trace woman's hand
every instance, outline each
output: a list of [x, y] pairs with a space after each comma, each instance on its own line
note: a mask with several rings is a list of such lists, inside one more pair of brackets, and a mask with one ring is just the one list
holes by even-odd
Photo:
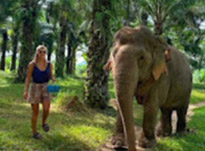
[[24, 91], [23, 97], [25, 98], [23, 99], [27, 99], [28, 97], [28, 91]]
[[57, 81], [56, 80], [55, 77], [52, 77], [51, 79], [53, 83]]

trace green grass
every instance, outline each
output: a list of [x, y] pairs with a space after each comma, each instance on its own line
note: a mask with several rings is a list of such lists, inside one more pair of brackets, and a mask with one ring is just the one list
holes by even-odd
[[96, 112], [84, 114], [71, 114], [62, 112], [57, 109], [53, 108], [50, 116], [48, 122], [50, 124], [51, 130], [47, 135], [41, 128], [40, 122], [42, 114], [40, 114], [38, 122], [38, 131], [42, 134], [44, 138], [40, 141], [35, 140], [31, 139], [30, 120], [30, 106], [26, 104], [21, 104], [17, 103], [11, 103], [14, 105], [5, 106], [0, 112], [0, 146], [5, 150], [11, 151], [15, 149], [16, 150], [40, 150], [44, 151], [51, 150], [79, 150], [83, 149], [88, 150], [94, 149], [101, 145], [111, 134], [112, 124], [114, 119], [111, 117], [108, 118], [104, 115]]
[[[83, 83], [84, 79], [73, 77], [67, 77], [64, 79], [57, 79], [58, 83], [62, 88], [59, 94], [53, 96], [51, 111], [48, 121], [51, 129], [48, 133], [43, 132], [41, 125], [42, 110], [40, 110], [38, 121], [38, 131], [43, 135], [43, 139], [39, 141], [37, 140], [31, 139], [31, 126], [30, 119], [31, 109], [29, 104], [22, 99], [23, 88], [23, 84], [16, 83], [12, 83], [14, 75], [13, 73], [0, 72], [0, 150], [7, 151], [98, 151], [100, 146], [113, 134], [115, 120], [116, 118], [116, 111], [112, 108], [102, 111], [94, 110], [90, 109], [86, 112], [66, 112], [58, 107], [59, 100], [67, 101], [67, 97], [77, 95], [81, 100], [82, 98]], [[195, 114], [192, 119], [188, 124], [189, 128], [197, 129], [196, 134], [192, 133], [182, 137], [176, 136], [160, 139], [154, 151], [186, 151], [205, 150], [204, 145], [205, 132], [203, 130], [205, 126], [205, 108], [200, 108], [195, 110]], [[205, 94], [204, 96], [205, 88], [203, 84], [194, 84], [194, 88], [192, 92], [191, 103], [196, 103], [205, 100]], [[143, 112], [142, 106], [137, 105], [136, 100], [134, 104], [135, 110], [134, 109], [135, 125], [141, 125]], [[109, 85], [110, 97], [114, 99], [113, 81], [109, 79]]]
[[[83, 150], [87, 151], [93, 150], [97, 150], [105, 141], [108, 138], [112, 135], [113, 125], [115, 118], [112, 114], [100, 112], [96, 110], [91, 110], [90, 108], [88, 112], [79, 113], [71, 112], [66, 112], [57, 107], [56, 101], [59, 96], [55, 94], [52, 102], [51, 113], [49, 117], [48, 122], [52, 130], [48, 133], [43, 132], [41, 127], [41, 123], [42, 111], [40, 113], [38, 120], [38, 131], [43, 135], [43, 139], [39, 141], [31, 139], [31, 129], [30, 118], [31, 110], [30, 106], [27, 102], [22, 99], [23, 89], [23, 84], [14, 84], [10, 83], [8, 78], [5, 73], [2, 72], [0, 76], [2, 80], [0, 87], [0, 150], [9, 151], [19, 150], [20, 151], [32, 151], [36, 150], [41, 151], [61, 151], [66, 150], [72, 151]], [[61, 87], [61, 94], [68, 94], [82, 96], [83, 79], [79, 79], [72, 77], [67, 77], [63, 80], [58, 78], [58, 83]], [[114, 113], [111, 110], [110, 113]]]
[[193, 84], [193, 89], [192, 90], [190, 102], [194, 104], [202, 101], [205, 101], [205, 84], [201, 84], [197, 83], [198, 84]]
[[197, 151], [195, 150], [204, 151], [205, 149], [205, 133], [204, 129], [205, 125], [205, 107], [201, 107], [194, 110], [194, 116], [193, 116], [191, 121], [189, 121], [188, 126], [189, 128], [194, 129], [195, 129], [195, 132], [192, 132], [183, 136], [177, 136], [164, 138], [159, 140], [157, 146], [152, 150], [157, 151]]
[[73, 151], [78, 150], [88, 150], [95, 149], [103, 143], [112, 133], [111, 128], [112, 130], [113, 117], [108, 118], [104, 115], [99, 113], [93, 112], [92, 116], [90, 113], [84, 115], [82, 114], [71, 114], [62, 112], [56, 109], [55, 108], [51, 110], [51, 114], [49, 118], [48, 123], [50, 124], [51, 130], [47, 135], [41, 128], [40, 122], [42, 114], [40, 114], [38, 122], [38, 131], [43, 135], [43, 139], [40, 141], [31, 139], [30, 118], [30, 106], [26, 104], [18, 102], [16, 102], [7, 106], [1, 107], [0, 114], [0, 150], [12, 151], [15, 150], [26, 150], [31, 151], [36, 150], [40, 151], [55, 150], [69, 150]]
[[51, 113], [48, 122], [51, 127], [51, 131], [47, 134], [43, 132], [40, 125], [41, 121], [42, 111], [40, 113], [38, 121], [39, 132], [43, 134], [44, 137], [42, 141], [36, 141], [31, 138], [30, 118], [31, 110], [30, 106], [22, 98], [23, 88], [23, 84], [15, 84], [10, 82], [13, 75], [2, 72], [0, 74], [1, 79], [0, 92], [0, 150], [12, 151], [15, 150], [26, 150], [30, 151], [37, 150], [43, 150], [41, 151], [52, 150], [60, 151], [67, 150], [71, 151], [82, 150], [97, 150], [112, 134], [113, 129], [113, 125], [115, 120], [114, 114], [112, 110], [104, 112], [95, 111], [90, 109], [88, 113], [67, 113], [57, 107], [57, 101], [55, 100], [61, 99], [61, 95], [77, 95], [81, 98], [82, 97], [83, 83], [83, 79], [79, 79], [74, 77], [67, 77], [64, 79], [57, 79], [58, 83], [61, 87], [61, 91], [58, 95], [54, 95], [52, 102]]

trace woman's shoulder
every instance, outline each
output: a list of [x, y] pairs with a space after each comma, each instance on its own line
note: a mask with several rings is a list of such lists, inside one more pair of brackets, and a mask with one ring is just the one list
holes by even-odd
[[29, 64], [30, 65], [35, 65], [35, 62], [34, 61], [30, 61]]
[[32, 68], [31, 67], [33, 68], [35, 64], [35, 62], [34, 61], [30, 61], [28, 65], [28, 68]]

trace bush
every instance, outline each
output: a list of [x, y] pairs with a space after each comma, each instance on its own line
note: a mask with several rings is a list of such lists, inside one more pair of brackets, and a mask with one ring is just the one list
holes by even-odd
[[195, 70], [193, 73], [193, 82], [196, 83], [202, 83], [203, 82], [204, 84], [205, 80], [205, 69], [200, 69], [202, 70]]

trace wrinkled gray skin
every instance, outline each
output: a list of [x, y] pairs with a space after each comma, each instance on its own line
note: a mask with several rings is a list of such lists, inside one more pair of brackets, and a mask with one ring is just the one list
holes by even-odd
[[162, 39], [152, 34], [150, 30], [143, 26], [135, 28], [124, 27], [115, 34], [113, 49], [109, 60], [104, 68], [106, 69], [110, 68], [112, 70], [117, 101], [120, 113], [117, 119], [116, 130], [116, 134], [112, 141], [115, 147], [120, 147], [126, 143], [129, 151], [136, 151], [133, 111], [132, 112], [133, 97], [136, 97], [139, 104], [143, 104], [144, 108], [143, 127], [143, 131], [138, 145], [142, 147], [150, 147], [156, 143], [155, 136], [155, 129], [157, 114], [160, 109], [161, 113], [161, 125], [157, 132], [158, 135], [167, 136], [172, 133], [171, 120], [171, 115], [173, 110], [176, 110], [178, 118], [177, 125], [177, 132], [184, 132], [186, 129], [186, 116], [192, 85], [192, 76], [188, 61], [183, 54], [170, 46]]

